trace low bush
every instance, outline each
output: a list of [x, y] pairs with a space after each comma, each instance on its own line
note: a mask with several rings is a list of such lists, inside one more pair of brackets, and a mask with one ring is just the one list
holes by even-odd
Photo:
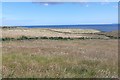
[[3, 38], [0, 40], [5, 41], [16, 40], [13, 38], [5, 37], [7, 38]]
[[[17, 40], [26, 40], [39, 39], [43, 39], [56, 40], [73, 40], [78, 39], [79, 40], [92, 39], [103, 39], [105, 38], [97, 37], [99, 38], [91, 37], [83, 37], [75, 38], [65, 37], [67, 38], [63, 37], [45, 37], [47, 36], [43, 37], [32, 37], [22, 36], [18, 38], [11, 38], [7, 37], [5, 38], [1, 38], [0, 41], [4, 41]], [[120, 39], [120, 37], [107, 36], [105, 37], [109, 37], [111, 39]]]
[[26, 36], [22, 36], [18, 39], [23, 40], [30, 39]]
[[40, 39], [50, 39], [47, 37], [40, 37]]

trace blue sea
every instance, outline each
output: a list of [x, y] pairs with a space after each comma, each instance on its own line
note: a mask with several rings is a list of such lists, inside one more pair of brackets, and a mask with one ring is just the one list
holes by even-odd
[[99, 24], [95, 25], [41, 25], [37, 26], [39, 25], [35, 26], [24, 26], [22, 27], [33, 28], [73, 28], [86, 29], [94, 29], [99, 30], [103, 32], [107, 32], [114, 31], [119, 29], [118, 26], [118, 24], [102, 24], [98, 25]]

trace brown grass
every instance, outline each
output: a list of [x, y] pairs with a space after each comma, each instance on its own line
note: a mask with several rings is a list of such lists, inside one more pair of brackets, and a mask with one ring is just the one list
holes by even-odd
[[21, 41], [7, 41], [3, 42], [3, 48], [2, 46], [3, 53], [2, 51], [3, 59], [3, 63], [2, 68], [3, 66], [3, 72], [2, 74], [4, 78], [14, 77], [15, 79], [16, 77], [23, 78], [33, 78], [31, 77], [42, 78], [48, 77], [55, 78], [101, 78], [112, 78], [112, 77], [116, 78], [118, 74], [117, 72], [118, 70], [117, 61], [118, 63], [118, 44], [117, 40], [71, 40], [65, 41], [57, 40], [59, 41], [53, 40], [23, 40]]

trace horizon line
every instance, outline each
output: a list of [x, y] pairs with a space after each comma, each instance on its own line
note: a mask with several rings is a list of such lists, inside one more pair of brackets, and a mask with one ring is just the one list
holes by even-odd
[[0, 25], [1, 26], [59, 26], [70, 25], [68, 26], [72, 25], [70, 26], [79, 25], [119, 25], [119, 23], [106, 23], [104, 24], [46, 24], [34, 25]]

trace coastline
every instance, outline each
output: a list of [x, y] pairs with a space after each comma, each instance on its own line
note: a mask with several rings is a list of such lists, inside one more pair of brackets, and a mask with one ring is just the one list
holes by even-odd
[[118, 28], [119, 24], [80, 24], [82, 25], [78, 24], [74, 24], [76, 25], [28, 25], [24, 26], [26, 25], [21, 26], [23, 25], [15, 26], [2, 26], [5, 27], [16, 27], [29, 28], [46, 28], [55, 29], [53, 28], [58, 29], [92, 29], [97, 30], [103, 32], [109, 32], [113, 31], [118, 30]]

